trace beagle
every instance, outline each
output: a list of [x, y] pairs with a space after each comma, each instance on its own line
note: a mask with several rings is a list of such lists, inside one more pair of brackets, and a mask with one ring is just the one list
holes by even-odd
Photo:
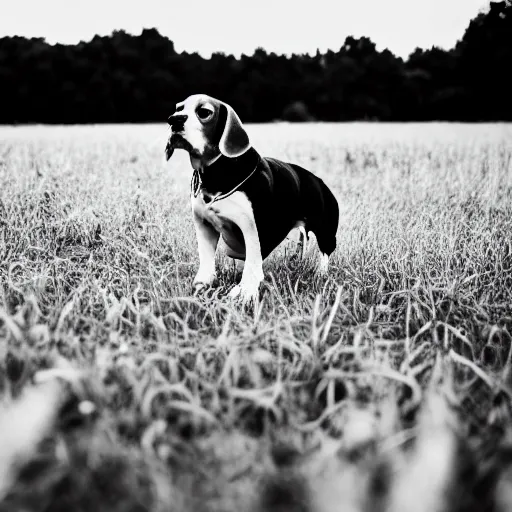
[[256, 299], [263, 276], [262, 262], [287, 236], [294, 228], [298, 228], [304, 239], [303, 249], [308, 238], [306, 232], [314, 232], [321, 254], [320, 271], [325, 274], [328, 264], [328, 257], [335, 250], [339, 215], [338, 201], [324, 182], [309, 171], [297, 165], [262, 156], [252, 147], [248, 135], [235, 111], [228, 104], [206, 95], [196, 94], [177, 104], [175, 113], [168, 118], [171, 131], [165, 150], [166, 160], [170, 159], [175, 149], [184, 149], [189, 153], [193, 171], [190, 197], [200, 262], [198, 271], [193, 282], [194, 292], [211, 285], [215, 277], [215, 254], [220, 235], [226, 244], [228, 256], [245, 261], [241, 282], [231, 290], [229, 297], [239, 297], [245, 303]]

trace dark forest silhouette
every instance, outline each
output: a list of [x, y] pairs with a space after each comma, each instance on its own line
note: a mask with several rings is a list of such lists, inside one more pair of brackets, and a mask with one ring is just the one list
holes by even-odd
[[154, 29], [146, 29], [137, 37], [118, 30], [108, 37], [95, 36], [91, 41], [72, 45], [50, 45], [41, 38], [5, 37], [0, 40], [0, 123], [50, 123], [163, 122], [174, 109], [175, 103], [194, 93], [203, 92], [230, 103], [245, 122], [264, 122], [282, 119], [293, 121], [315, 120], [324, 121], [372, 120], [387, 121], [414, 121], [437, 120], [460, 121], [512, 121], [512, 82], [509, 74], [512, 69], [512, 0], [491, 3], [488, 12], [481, 13], [472, 20], [455, 48], [447, 51], [435, 47], [428, 50], [416, 49], [405, 62], [386, 49], [379, 53], [371, 39], [347, 37], [339, 51], [287, 57], [257, 49], [252, 56], [235, 57], [217, 52], [208, 60], [195, 53], [176, 53], [173, 42]]

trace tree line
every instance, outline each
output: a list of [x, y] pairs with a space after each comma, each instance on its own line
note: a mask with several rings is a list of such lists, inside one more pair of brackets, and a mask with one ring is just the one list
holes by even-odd
[[6, 37], [0, 39], [0, 123], [69, 123], [164, 122], [177, 102], [194, 93], [203, 92], [228, 102], [245, 122], [294, 121], [341, 121], [364, 120], [389, 121], [512, 121], [512, 82], [509, 74], [512, 67], [512, 0], [491, 3], [489, 9], [471, 20], [465, 32], [453, 49], [416, 49], [405, 61], [388, 50], [377, 51], [375, 44], [367, 37], [347, 37], [339, 50], [287, 56], [270, 53], [260, 48], [239, 58], [221, 53], [205, 58], [196, 53], [176, 52], [172, 41], [153, 28], [145, 29], [137, 37], [121, 30], [104, 37], [96, 36], [90, 41], [75, 45], [49, 44], [42, 38]]

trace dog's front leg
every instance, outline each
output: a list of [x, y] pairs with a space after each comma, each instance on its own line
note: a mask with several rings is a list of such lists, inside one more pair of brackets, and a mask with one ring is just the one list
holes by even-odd
[[256, 301], [259, 291], [259, 286], [264, 277], [263, 273], [261, 248], [256, 224], [252, 207], [245, 194], [239, 193], [234, 193], [232, 203], [225, 205], [226, 212], [231, 220], [237, 224], [241, 231], [244, 239], [245, 249], [245, 262], [240, 283], [233, 288], [228, 295], [231, 297], [240, 297], [244, 303]]
[[257, 231], [255, 223], [248, 219], [244, 219], [245, 222], [238, 224], [243, 234], [245, 243], [246, 255], [244, 267], [239, 285], [236, 285], [229, 293], [229, 297], [240, 297], [244, 303], [256, 301], [259, 291], [259, 286], [264, 277], [262, 267], [262, 258], [260, 245]]
[[193, 282], [193, 288], [195, 292], [204, 287], [211, 286], [215, 277], [215, 255], [220, 235], [210, 224], [204, 221], [194, 212], [193, 218], [195, 228], [200, 262], [198, 271]]

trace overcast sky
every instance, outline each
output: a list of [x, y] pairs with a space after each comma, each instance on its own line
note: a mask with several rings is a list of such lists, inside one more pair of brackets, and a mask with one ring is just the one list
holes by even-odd
[[0, 35], [22, 35], [28, 37], [45, 37], [49, 43], [76, 43], [82, 40], [89, 41], [95, 34], [108, 35], [115, 29], [123, 29], [138, 36], [143, 28], [156, 27], [160, 33], [173, 40], [177, 51], [196, 51], [207, 57], [214, 51], [221, 51], [239, 56], [242, 52], [250, 55], [257, 46], [279, 53], [314, 53], [317, 48], [339, 50], [347, 35], [371, 37], [380, 51], [387, 47], [396, 55], [406, 57], [417, 47], [428, 48], [434, 45], [449, 49], [461, 38], [470, 20], [490, 3], [483, 0], [247, 0], [81, 0], [1, 0]]

